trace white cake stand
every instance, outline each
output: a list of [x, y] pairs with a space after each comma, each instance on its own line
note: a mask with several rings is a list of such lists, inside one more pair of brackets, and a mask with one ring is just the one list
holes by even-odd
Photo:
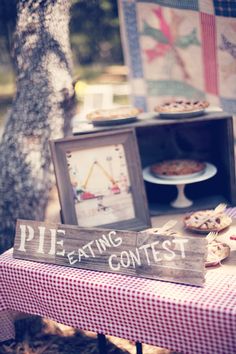
[[211, 178], [217, 173], [217, 169], [214, 165], [210, 163], [206, 163], [206, 167], [203, 173], [200, 174], [193, 177], [183, 177], [183, 178], [179, 176], [175, 178], [173, 177], [172, 176], [169, 180], [168, 177], [160, 178], [153, 176], [150, 171], [150, 166], [145, 168], [143, 171], [143, 177], [145, 181], [157, 184], [166, 185], [175, 185], [177, 188], [177, 197], [172, 203], [171, 201], [171, 206], [175, 208], [183, 208], [191, 206], [193, 203], [193, 201], [187, 198], [185, 194], [185, 188], [186, 184], [188, 184], [200, 182]]

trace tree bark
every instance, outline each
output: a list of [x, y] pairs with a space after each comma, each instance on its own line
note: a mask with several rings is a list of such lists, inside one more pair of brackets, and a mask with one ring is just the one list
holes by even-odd
[[0, 148], [0, 253], [12, 246], [14, 237], [16, 218], [36, 220], [44, 220], [45, 210], [47, 205], [49, 192], [54, 179], [49, 148], [49, 140], [61, 137], [70, 130], [74, 93], [71, 74], [72, 61], [69, 40], [69, 22], [70, 0], [19, 0], [17, 6], [17, 18], [13, 52], [17, 81], [17, 90], [11, 113], [7, 121]]

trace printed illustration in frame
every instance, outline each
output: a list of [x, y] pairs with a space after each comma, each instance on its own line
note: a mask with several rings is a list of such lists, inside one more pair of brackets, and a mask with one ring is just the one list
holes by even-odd
[[135, 133], [133, 129], [126, 129], [122, 130], [83, 135], [78, 135], [73, 137], [56, 140], [50, 142], [52, 157], [54, 165], [61, 208], [63, 222], [67, 224], [74, 224], [84, 227], [106, 227], [124, 230], [141, 230], [150, 226], [150, 221], [139, 155]]

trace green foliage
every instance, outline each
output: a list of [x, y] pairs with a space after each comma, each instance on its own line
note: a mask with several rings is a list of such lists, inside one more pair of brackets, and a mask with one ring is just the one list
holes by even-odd
[[[117, 0], [67, 0], [72, 2], [70, 27], [72, 51], [74, 56], [75, 64], [82, 64], [101, 63], [106, 64], [115, 63], [119, 64], [123, 63], [123, 57], [120, 38]], [[14, 31], [16, 16], [16, 6], [17, 0], [0, 0], [0, 64], [6, 64], [10, 61], [9, 52], [11, 49], [11, 38]]]
[[12, 34], [14, 30], [15, 26], [16, 16], [16, 0], [0, 0], [0, 64], [4, 64], [5, 65], [9, 63], [11, 59], [10, 60], [11, 40]]
[[118, 12], [116, 0], [74, 0], [71, 9], [71, 21], [70, 26], [71, 38], [71, 42], [74, 59], [77, 63], [83, 64], [98, 63], [123, 63], [123, 58], [120, 38]]

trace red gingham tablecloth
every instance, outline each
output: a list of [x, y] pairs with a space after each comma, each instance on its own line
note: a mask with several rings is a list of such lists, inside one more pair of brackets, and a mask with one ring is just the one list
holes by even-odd
[[40, 315], [74, 327], [142, 342], [188, 353], [213, 354], [221, 354], [236, 353], [236, 274], [225, 274], [221, 272], [211, 270], [206, 274], [206, 285], [202, 288], [108, 273], [102, 273], [13, 259], [11, 250], [0, 256], [0, 340], [6, 340], [14, 336], [12, 310]]

